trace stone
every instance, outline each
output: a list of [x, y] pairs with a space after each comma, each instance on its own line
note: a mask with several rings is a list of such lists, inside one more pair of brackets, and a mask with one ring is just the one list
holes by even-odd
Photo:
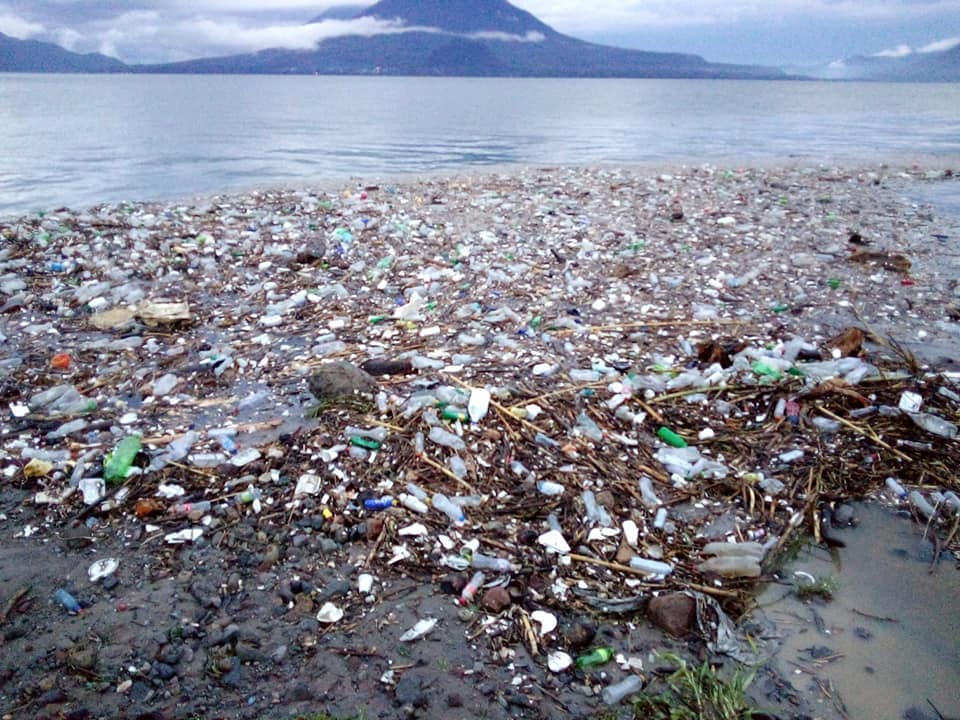
[[512, 601], [508, 591], [504, 588], [500, 587], [496, 587], [490, 589], [485, 592], [481, 600], [481, 607], [490, 612], [495, 613], [499, 613], [510, 607]]
[[357, 396], [369, 396], [377, 392], [378, 387], [374, 377], [352, 364], [344, 361], [337, 361], [324, 364], [317, 368], [308, 381], [310, 392], [321, 402]]
[[570, 649], [575, 650], [583, 649], [592, 643], [596, 635], [597, 630], [595, 626], [589, 622], [581, 620], [575, 622], [571, 625], [565, 626], [562, 631], [563, 638]]
[[648, 619], [654, 624], [675, 637], [682, 637], [690, 633], [696, 623], [696, 602], [694, 598], [682, 593], [673, 593], [666, 595], [662, 595], [651, 599], [648, 606], [647, 613]]
[[427, 703], [427, 699], [426, 694], [423, 689], [420, 677], [412, 673], [404, 673], [401, 677], [395, 689], [395, 696], [397, 701], [401, 706], [424, 707]]

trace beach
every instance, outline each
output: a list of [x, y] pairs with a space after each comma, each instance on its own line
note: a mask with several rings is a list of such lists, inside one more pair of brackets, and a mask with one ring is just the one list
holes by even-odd
[[[723, 649], [715, 626], [747, 605], [754, 578], [711, 573], [704, 550], [710, 542], [757, 543], [768, 560], [804, 531], [819, 536], [824, 507], [881, 494], [888, 506], [908, 501], [887, 494], [883, 477], [895, 472], [909, 491], [960, 490], [941, 463], [952, 456], [956, 430], [926, 431], [901, 403], [907, 389], [922, 397], [922, 411], [952, 426], [960, 315], [959, 219], [923, 200], [925, 191], [957, 195], [960, 169], [942, 161], [925, 166], [712, 165], [658, 167], [524, 167], [466, 174], [354, 180], [335, 186], [270, 188], [163, 203], [122, 203], [51, 211], [0, 221], [0, 391], [4, 400], [0, 563], [6, 653], [0, 664], [0, 714], [11, 717], [289, 718], [323, 711], [333, 717], [587, 717], [604, 708], [600, 690], [634, 672], [652, 679], [656, 653], [712, 646], [732, 662], [755, 650], [746, 640]], [[689, 619], [676, 638], [646, 619], [652, 597], [694, 592], [699, 611], [717, 613], [713, 627]], [[781, 683], [776, 707], [810, 709], [815, 699], [756, 657], [763, 669], [758, 689]], [[457, 604], [477, 554], [499, 557], [511, 567], [489, 570], [478, 596]], [[132, 436], [140, 439], [128, 474], [103, 479], [108, 454]], [[598, 670], [554, 669], [597, 646], [614, 648], [616, 659]], [[951, 573], [959, 546], [946, 505], [940, 521]], [[401, 501], [409, 482], [434, 499], [426, 513]], [[462, 522], [436, 511], [437, 494], [462, 500]], [[75, 615], [49, 599], [64, 588], [85, 607]], [[87, 568], [100, 559], [117, 559], [117, 568], [91, 582]], [[422, 638], [402, 643], [402, 633], [429, 619], [438, 621]], [[312, 379], [337, 367], [337, 393]], [[637, 560], [667, 563], [669, 572], [640, 572]], [[688, 473], [668, 448], [690, 447]], [[816, 717], [839, 717], [837, 709], [818, 707]], [[786, 403], [802, 408], [793, 423]]]

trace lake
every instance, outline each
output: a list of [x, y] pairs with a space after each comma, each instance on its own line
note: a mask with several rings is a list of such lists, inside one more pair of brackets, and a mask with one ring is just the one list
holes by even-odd
[[0, 74], [0, 217], [62, 206], [81, 207], [107, 201], [170, 199], [256, 186], [526, 164], [744, 163], [791, 158], [816, 162], [846, 162], [960, 157], [960, 84], [890, 84], [692, 80], [602, 80], [240, 76], [48, 75]]

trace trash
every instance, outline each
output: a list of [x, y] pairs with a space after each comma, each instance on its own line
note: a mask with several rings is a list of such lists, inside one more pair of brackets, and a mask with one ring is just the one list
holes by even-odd
[[116, 446], [113, 451], [107, 454], [104, 459], [104, 479], [108, 485], [117, 483], [126, 478], [137, 455], [142, 447], [142, 441], [140, 435], [130, 435], [121, 440]]
[[558, 673], [565, 671], [573, 665], [574, 661], [572, 657], [568, 653], [561, 651], [554, 651], [549, 654], [547, 660], [548, 667], [551, 672]]
[[60, 588], [53, 593], [53, 597], [54, 601], [63, 607], [69, 614], [74, 615], [78, 614], [82, 612], [82, 608], [78, 601], [67, 590]]
[[316, 619], [320, 622], [326, 624], [332, 624], [340, 621], [344, 615], [344, 611], [332, 603], [326, 602], [321, 608], [317, 614]]
[[167, 544], [178, 544], [191, 543], [201, 538], [204, 532], [202, 528], [189, 528], [179, 531], [167, 534], [163, 537]]
[[588, 670], [607, 663], [614, 657], [615, 651], [609, 647], [598, 647], [583, 655], [576, 658], [576, 667], [581, 670]]
[[473, 602], [479, 589], [484, 584], [485, 576], [482, 570], [474, 573], [471, 579], [464, 587], [460, 594], [458, 602], [462, 605], [467, 605]]
[[608, 705], [615, 705], [620, 703], [623, 699], [632, 694], [639, 692], [643, 686], [643, 679], [637, 675], [631, 675], [617, 683], [608, 686], [602, 691], [601, 696], [604, 702]]
[[437, 624], [438, 620], [434, 618], [427, 618], [419, 621], [411, 628], [402, 634], [399, 639], [402, 642], [412, 642], [421, 639], [431, 632]]
[[91, 583], [96, 583], [103, 579], [112, 575], [119, 567], [119, 563], [117, 559], [113, 558], [104, 558], [93, 563], [88, 570], [88, 576]]

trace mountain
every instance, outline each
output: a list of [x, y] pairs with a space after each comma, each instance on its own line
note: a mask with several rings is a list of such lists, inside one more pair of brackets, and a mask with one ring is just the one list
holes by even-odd
[[878, 81], [895, 82], [960, 82], [960, 44], [949, 49], [927, 52], [912, 52], [899, 57], [893, 57], [884, 55], [856, 56], [835, 62], [811, 72], [816, 77], [831, 79]]
[[128, 72], [129, 68], [120, 61], [98, 53], [88, 54], [79, 54], [71, 52], [55, 44], [30, 40], [22, 40], [0, 33], [0, 71], [25, 72], [92, 73]]
[[360, 15], [370, 5], [340, 5], [331, 7], [319, 15], [308, 22], [307, 24], [312, 24], [322, 22], [328, 20], [348, 20], [353, 19]]
[[372, 35], [343, 35], [322, 40], [313, 50], [270, 49], [254, 53], [158, 65], [137, 67], [140, 72], [182, 73], [239, 73], [438, 76], [705, 78], [784, 78], [783, 72], [774, 68], [710, 63], [696, 55], [629, 50], [589, 43], [561, 34], [528, 13], [503, 0], [383, 0], [359, 12], [358, 19], [384, 21], [384, 32]]

